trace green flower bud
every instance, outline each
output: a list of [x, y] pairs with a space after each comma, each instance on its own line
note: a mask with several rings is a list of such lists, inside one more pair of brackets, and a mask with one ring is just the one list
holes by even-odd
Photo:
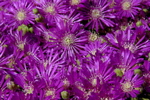
[[22, 30], [22, 26], [18, 26], [17, 30], [20, 31]]
[[142, 73], [140, 69], [135, 69], [134, 72], [134, 74], [141, 74]]
[[137, 21], [136, 24], [136, 26], [141, 26], [142, 24], [142, 22], [141, 21]]
[[117, 76], [122, 77], [123, 75], [122, 71], [121, 70], [117, 68], [117, 69], [114, 70], [114, 72], [115, 72]]
[[27, 26], [22, 28], [23, 34], [24, 36], [29, 30]]
[[31, 26], [29, 29], [29, 32], [33, 33], [33, 28]]
[[66, 91], [62, 91], [61, 93], [61, 97], [64, 99], [68, 99], [69, 97], [69, 93]]
[[143, 9], [143, 10], [146, 14], [148, 11], [148, 9]]
[[7, 45], [3, 45], [3, 47], [9, 47]]
[[39, 17], [34, 19], [36, 20], [34, 21], [38, 22], [40, 22], [44, 19], [43, 18], [39, 13]]
[[38, 13], [38, 9], [34, 9], [32, 10], [34, 14], [37, 14]]

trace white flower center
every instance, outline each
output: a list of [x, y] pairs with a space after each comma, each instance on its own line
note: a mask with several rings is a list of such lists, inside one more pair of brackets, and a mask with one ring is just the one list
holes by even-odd
[[89, 39], [90, 41], [94, 41], [97, 40], [98, 36], [97, 34], [90, 34]]
[[92, 81], [92, 86], [96, 86], [97, 84], [97, 79], [95, 77]]
[[74, 43], [73, 36], [71, 35], [66, 36], [63, 40], [63, 42], [64, 44], [69, 46], [70, 45], [73, 43]]
[[49, 6], [46, 8], [46, 12], [53, 14], [55, 13], [55, 9], [54, 6]]
[[71, 5], [78, 5], [80, 2], [80, 0], [71, 0]]
[[97, 18], [101, 16], [101, 14], [100, 10], [96, 9], [95, 9], [93, 10], [92, 11], [92, 16], [93, 18]]
[[47, 96], [49, 96], [54, 95], [54, 91], [52, 90], [47, 90], [45, 94]]
[[21, 21], [25, 19], [26, 16], [24, 12], [23, 11], [19, 11], [17, 14], [17, 19]]
[[131, 3], [128, 1], [124, 2], [122, 5], [122, 9], [125, 10], [129, 10], [131, 6]]
[[128, 92], [132, 91], [133, 88], [131, 82], [124, 82], [126, 83], [122, 83], [122, 87], [121, 87], [124, 92]]
[[30, 86], [25, 86], [25, 90], [26, 94], [32, 94], [34, 90], [34, 88]]

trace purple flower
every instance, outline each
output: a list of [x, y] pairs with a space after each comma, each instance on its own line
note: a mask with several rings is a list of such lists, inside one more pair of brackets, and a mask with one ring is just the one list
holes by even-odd
[[34, 7], [34, 3], [32, 2], [30, 2], [26, 0], [20, 0], [16, 2], [15, 2], [10, 6], [7, 8], [7, 12], [5, 14], [5, 19], [7, 19], [6, 25], [7, 24], [12, 27], [15, 28], [16, 28], [20, 25], [23, 24], [27, 25], [30, 24], [34, 24], [34, 20], [35, 16], [32, 11], [32, 10]]
[[56, 24], [62, 20], [67, 12], [68, 12], [67, 8], [65, 4], [66, 3], [65, 0], [61, 1], [63, 0], [42, 0], [40, 4], [39, 3], [37, 8], [39, 9], [39, 10], [41, 14], [46, 20], [47, 21], [49, 21], [45, 23], [56, 23]]
[[89, 11], [87, 16], [89, 21], [86, 25], [86, 27], [89, 27], [89, 29], [95, 29], [97, 32], [100, 28], [103, 29], [104, 29], [104, 25], [108, 27], [112, 27], [114, 26], [114, 22], [110, 19], [112, 19], [116, 17], [111, 13], [112, 11], [110, 7], [109, 9], [109, 2], [106, 0], [101, 1], [103, 0], [92, 0], [91, 3], [91, 5], [87, 11]]
[[115, 34], [107, 34], [106, 36], [109, 42], [115, 47], [119, 49], [127, 49], [131, 51], [133, 53], [137, 55], [135, 56], [140, 56], [148, 53], [149, 52], [150, 42], [149, 40], [145, 40], [145, 38], [146, 38], [144, 34], [142, 37], [138, 37], [136, 31], [132, 30], [129, 28], [128, 28], [124, 31], [116, 31]]
[[141, 67], [140, 64], [140, 63], [143, 59], [142, 58], [138, 58], [133, 55], [129, 50], [124, 50], [120, 51], [117, 51], [118, 53], [112, 56], [114, 56], [112, 59], [112, 64], [115, 68], [119, 68], [121, 71], [123, 75], [124, 73], [130, 71], [128, 70], [132, 70], [132, 71]]
[[125, 74], [119, 82], [120, 83], [116, 84], [116, 93], [117, 93], [119, 94], [115, 96], [120, 98], [122, 98], [126, 97], [125, 98], [131, 97], [130, 96], [134, 98], [137, 97], [138, 94], [140, 94], [139, 88], [140, 90], [141, 86], [144, 82], [143, 78], [138, 75], [139, 74], [134, 75], [134, 73], [130, 71], [126, 72]]
[[52, 38], [51, 37], [51, 42], [50, 42], [46, 45], [51, 48], [53, 47], [59, 50], [60, 50], [61, 53], [62, 51], [62, 56], [68, 59], [68, 57], [71, 58], [70, 60], [72, 59], [73, 60], [77, 58], [77, 54], [79, 56], [81, 55], [79, 55], [82, 50], [84, 49], [84, 45], [85, 45], [87, 40], [86, 31], [85, 32], [82, 28], [81, 30], [81, 25], [77, 23], [72, 26], [70, 27], [69, 25], [71, 24], [61, 25], [61, 29], [57, 28], [52, 32], [50, 33]]
[[7, 77], [7, 76], [4, 71], [5, 70], [1, 71], [0, 69], [1, 74], [0, 75], [0, 89], [1, 87], [0, 92], [0, 98], [3, 99], [11, 100], [11, 99], [13, 95], [13, 91], [9, 89], [12, 89], [11, 85], [9, 88], [8, 84], [10, 81], [10, 77]]
[[81, 86], [83, 89], [82, 91], [84, 92], [85, 98], [92, 98], [93, 95], [97, 96], [99, 98], [107, 97], [109, 94], [109, 92], [104, 92], [104, 87], [105, 89], [106, 90], [111, 88], [113, 87], [109, 87], [109, 84], [111, 84], [112, 78], [114, 74], [113, 71], [113, 67], [108, 67], [110, 66], [109, 63], [110, 61], [108, 60], [104, 62], [100, 61], [102, 60], [95, 59], [94, 63], [84, 64], [82, 66], [80, 77], [81, 77], [81, 81], [83, 85]]
[[138, 13], [138, 10], [141, 10], [141, 8], [137, 6], [139, 6], [141, 2], [141, 0], [115, 0], [116, 6], [115, 8], [116, 12], [116, 16], [119, 18], [126, 17], [130, 17], [134, 19], [135, 15], [139, 14]]

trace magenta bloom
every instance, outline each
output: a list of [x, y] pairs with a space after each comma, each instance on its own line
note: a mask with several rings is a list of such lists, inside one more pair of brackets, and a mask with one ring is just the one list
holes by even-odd
[[22, 1], [18, 0], [20, 1], [15, 2], [10, 6], [7, 8], [7, 13], [5, 13], [5, 19], [7, 19], [6, 25], [7, 24], [12, 27], [15, 28], [16, 28], [20, 25], [23, 24], [27, 25], [30, 24], [34, 24], [34, 20], [35, 16], [32, 11], [32, 10], [34, 7], [34, 3], [26, 0], [20, 0]]
[[116, 16], [119, 18], [125, 17], [129, 17], [134, 18], [136, 14], [137, 15], [138, 14], [138, 10], [142, 10], [141, 9], [139, 6], [141, 2], [141, 0], [115, 0], [116, 6], [115, 10], [116, 8]]
[[140, 89], [142, 84], [144, 83], [143, 78], [138, 75], [139, 74], [134, 75], [134, 73], [129, 71], [130, 72], [128, 72], [123, 76], [118, 85], [116, 83], [117, 88], [116, 89], [116, 93], [118, 93], [118, 95], [115, 95], [122, 98], [126, 98], [131, 96], [132, 97], [134, 98], [137, 97], [138, 94], [140, 94], [140, 91], [137, 89]]
[[55, 32], [52, 32], [50, 36], [51, 38], [50, 37], [51, 42], [48, 43], [47, 46], [51, 47], [49, 48], [53, 47], [61, 51], [63, 56], [63, 57], [67, 58], [65, 57], [69, 58], [68, 57], [74, 58], [73, 60], [77, 58], [78, 56], [82, 56], [80, 55], [79, 55], [84, 48], [84, 44], [85, 45], [87, 40], [86, 31], [85, 31], [82, 29], [79, 28], [81, 27], [80, 24], [77, 23], [72, 26], [70, 27], [69, 25], [71, 24], [61, 25], [61, 29], [58, 29], [58, 28], [53, 31]]
[[118, 51], [118, 53], [114, 55], [114, 57], [112, 59], [112, 64], [113, 64], [115, 68], [119, 68], [122, 72], [123, 74], [128, 71], [130, 70], [134, 71], [133, 70], [140, 68], [140, 65], [137, 63], [140, 63], [141, 60], [144, 60], [142, 59], [139, 58], [139, 59], [134, 56], [132, 52], [131, 54], [131, 51], [127, 50], [121, 50], [123, 51]]
[[47, 21], [49, 21], [46, 23], [53, 23], [53, 22], [57, 24], [61, 19], [62, 21], [62, 17], [63, 19], [65, 15], [68, 11], [67, 8], [65, 4], [66, 3], [65, 0], [61, 1], [63, 0], [42, 0], [40, 4], [38, 4], [38, 7], [37, 7], [42, 15], [46, 20]]
[[117, 48], [122, 49], [120, 48], [125, 49], [127, 49], [131, 51], [132, 53], [137, 54], [136, 56], [147, 54], [149, 51], [150, 46], [150, 42], [149, 40], [145, 40], [146, 37], [145, 37], [145, 33], [143, 33], [144, 35], [141, 36], [143, 37], [138, 37], [137, 31], [132, 30], [129, 28], [128, 28], [124, 31], [116, 31], [115, 34], [107, 34], [106, 36], [108, 40], [111, 44]]
[[114, 23], [111, 19], [115, 18], [115, 16], [110, 12], [112, 11], [110, 7], [109, 9], [109, 5], [110, 5], [108, 1], [106, 0], [92, 0], [91, 3], [92, 3], [88, 10], [86, 11], [89, 11], [87, 16], [89, 21], [86, 25], [86, 27], [89, 27], [89, 29], [95, 29], [97, 32], [100, 28], [103, 29], [104, 29], [104, 26], [111, 27], [115, 26], [114, 25]]

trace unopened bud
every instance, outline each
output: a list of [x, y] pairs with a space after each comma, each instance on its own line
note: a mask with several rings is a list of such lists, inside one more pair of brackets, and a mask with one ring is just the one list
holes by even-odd
[[142, 73], [140, 69], [135, 69], [134, 72], [134, 74], [141, 74]]
[[68, 99], [69, 97], [69, 93], [66, 91], [62, 91], [61, 93], [61, 97], [64, 99]]
[[136, 26], [141, 26], [142, 24], [142, 22], [141, 21], [137, 21], [136, 24]]
[[38, 13], [38, 9], [34, 9], [32, 10], [34, 14], [37, 14]]
[[31, 26], [29, 29], [29, 32], [33, 33], [33, 28]]
[[146, 14], [148, 11], [148, 9], [143, 9], [143, 10]]
[[117, 76], [122, 77], [123, 75], [122, 71], [121, 70], [117, 68], [117, 69], [114, 70], [114, 72], [115, 72]]

